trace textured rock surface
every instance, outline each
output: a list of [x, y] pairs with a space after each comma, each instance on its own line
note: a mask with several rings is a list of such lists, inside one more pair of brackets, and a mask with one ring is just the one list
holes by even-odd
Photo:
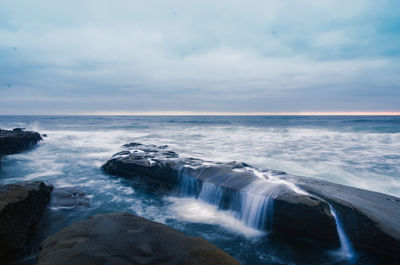
[[181, 158], [174, 152], [168, 150], [166, 146], [143, 145], [138, 143], [131, 143], [124, 146], [125, 150], [114, 155], [103, 167], [105, 171], [111, 174], [128, 177], [134, 177], [147, 176], [148, 180], [166, 185], [171, 189], [185, 189], [184, 193], [190, 192], [198, 195], [203, 183], [211, 183], [223, 189], [222, 198], [219, 207], [240, 211], [241, 206], [237, 199], [245, 193], [260, 196], [274, 196], [272, 235], [279, 237], [284, 237], [293, 239], [300, 238], [312, 239], [324, 243], [337, 246], [339, 244], [335, 221], [330, 212], [329, 206], [324, 200], [302, 193], [297, 193], [280, 180], [268, 179], [258, 176], [254, 172], [247, 164], [234, 162], [226, 163], [217, 163], [191, 158]]
[[[132, 143], [124, 146], [124, 151], [117, 154], [104, 165], [103, 169], [108, 173], [131, 178], [146, 175], [148, 179], [167, 185], [171, 188], [182, 187], [182, 182], [193, 178], [198, 185], [185, 186], [185, 190], [190, 188], [192, 193], [198, 193], [202, 182], [212, 183], [225, 189], [221, 207], [237, 192], [247, 192], [262, 196], [270, 196], [272, 191], [274, 200], [272, 234], [279, 237], [312, 239], [320, 242], [333, 243], [338, 243], [336, 224], [330, 210], [329, 204], [333, 206], [342, 222], [346, 233], [356, 250], [362, 250], [372, 254], [378, 254], [400, 262], [400, 198], [374, 192], [341, 185], [315, 179], [291, 175], [277, 171], [263, 171], [263, 176], [246, 164], [234, 162], [228, 163], [217, 163], [191, 158], [180, 158], [176, 153], [169, 151], [166, 146], [161, 147]], [[296, 188], [304, 192], [295, 192]]]
[[0, 186], [0, 260], [2, 264], [8, 262], [22, 253], [31, 239], [35, 228], [39, 221], [43, 210], [50, 198], [51, 186], [47, 186], [42, 182], [26, 182], [22, 183]]
[[90, 207], [90, 200], [86, 194], [73, 187], [63, 188], [59, 188], [55, 187], [51, 194], [51, 207], [62, 208], [69, 208], [86, 207]]
[[95, 216], [88, 219], [71, 225], [42, 242], [37, 265], [71, 265], [91, 265], [104, 264], [123, 265], [134, 264], [197, 265], [230, 265], [239, 264], [236, 260], [212, 244], [200, 238], [189, 237], [165, 225], [126, 213], [115, 213]]
[[28, 131], [24, 131], [21, 129], [14, 129], [13, 131], [5, 130], [0, 130], [0, 154], [5, 155], [10, 154], [17, 153], [26, 149], [35, 144], [42, 139], [39, 133], [35, 132]]
[[356, 249], [362, 249], [366, 251], [375, 253], [392, 258], [400, 264], [400, 198], [384, 194], [332, 183], [326, 181], [296, 176], [287, 175], [287, 179], [291, 179], [298, 186], [316, 196], [323, 198], [333, 205], [338, 212], [343, 225], [352, 243]]
[[42, 140], [40, 134], [36, 132], [25, 131], [19, 128], [17, 128], [11, 131], [9, 130], [0, 130], [0, 167], [1, 165], [1, 156], [17, 153], [27, 149], [33, 145], [37, 144], [38, 141]]

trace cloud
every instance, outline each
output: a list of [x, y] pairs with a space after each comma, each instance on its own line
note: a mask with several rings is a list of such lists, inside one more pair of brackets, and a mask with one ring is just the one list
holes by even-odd
[[394, 111], [400, 109], [395, 99], [400, 97], [399, 75], [400, 29], [393, 26], [400, 23], [395, 1], [300, 1], [199, 1], [71, 1], [60, 3], [42, 0], [40, 6], [34, 1], [5, 1], [0, 4], [0, 114], [45, 113], [49, 111], [57, 113], [112, 111], [139, 111], [143, 110], [256, 112], [293, 111]]

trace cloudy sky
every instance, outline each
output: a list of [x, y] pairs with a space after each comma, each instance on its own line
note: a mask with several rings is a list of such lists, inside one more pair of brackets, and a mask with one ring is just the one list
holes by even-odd
[[234, 113], [325, 112], [364, 111], [373, 112], [400, 111], [400, 5], [398, 1], [376, 0], [303, 0], [249, 1], [223, 0], [122, 1], [80, 0], [59, 1], [49, 0], [0, 0], [0, 114], [66, 114], [212, 112]]

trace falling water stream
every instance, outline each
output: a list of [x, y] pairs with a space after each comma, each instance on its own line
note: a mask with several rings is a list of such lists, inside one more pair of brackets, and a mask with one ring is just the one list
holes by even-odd
[[347, 235], [346, 234], [341, 221], [336, 211], [330, 203], [329, 205], [331, 213], [335, 220], [338, 234], [340, 242], [340, 255], [344, 258], [350, 260], [354, 258], [355, 257], [355, 253], [351, 243]]

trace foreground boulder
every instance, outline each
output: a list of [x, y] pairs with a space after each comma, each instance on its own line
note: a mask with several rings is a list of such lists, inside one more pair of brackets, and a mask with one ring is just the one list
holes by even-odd
[[236, 260], [214, 245], [200, 238], [189, 237], [165, 225], [126, 213], [115, 213], [93, 216], [86, 220], [71, 225], [47, 239], [42, 243], [37, 265], [71, 265], [89, 265], [106, 264], [123, 265], [133, 264], [198, 265], [230, 265], [239, 264]]
[[0, 186], [0, 258], [1, 264], [8, 262], [22, 253], [30, 242], [34, 232], [35, 228], [39, 221], [43, 210], [50, 199], [51, 186], [47, 186], [42, 182], [29, 182]]
[[1, 157], [5, 155], [14, 154], [22, 151], [27, 149], [36, 144], [42, 139], [39, 133], [35, 132], [28, 131], [24, 131], [20, 128], [16, 128], [12, 131], [8, 130], [0, 130], [0, 164], [1, 162]]
[[[161, 187], [167, 186], [171, 191], [177, 191], [181, 194], [195, 197], [216, 205], [223, 209], [233, 210], [238, 213], [238, 217], [249, 226], [270, 231], [272, 236], [289, 239], [308, 239], [329, 245], [339, 245], [337, 222], [342, 223], [344, 231], [356, 250], [388, 257], [392, 260], [400, 260], [400, 198], [374, 192], [336, 184], [325, 181], [291, 175], [283, 172], [268, 170], [259, 171], [246, 164], [234, 162], [226, 163], [213, 162], [190, 158], [181, 158], [165, 146], [143, 145], [139, 143], [131, 143], [123, 146], [124, 150], [114, 155], [102, 168], [108, 173], [129, 178], [143, 178], [153, 184], [158, 182]], [[335, 218], [332, 213], [333, 209], [337, 213]]]

